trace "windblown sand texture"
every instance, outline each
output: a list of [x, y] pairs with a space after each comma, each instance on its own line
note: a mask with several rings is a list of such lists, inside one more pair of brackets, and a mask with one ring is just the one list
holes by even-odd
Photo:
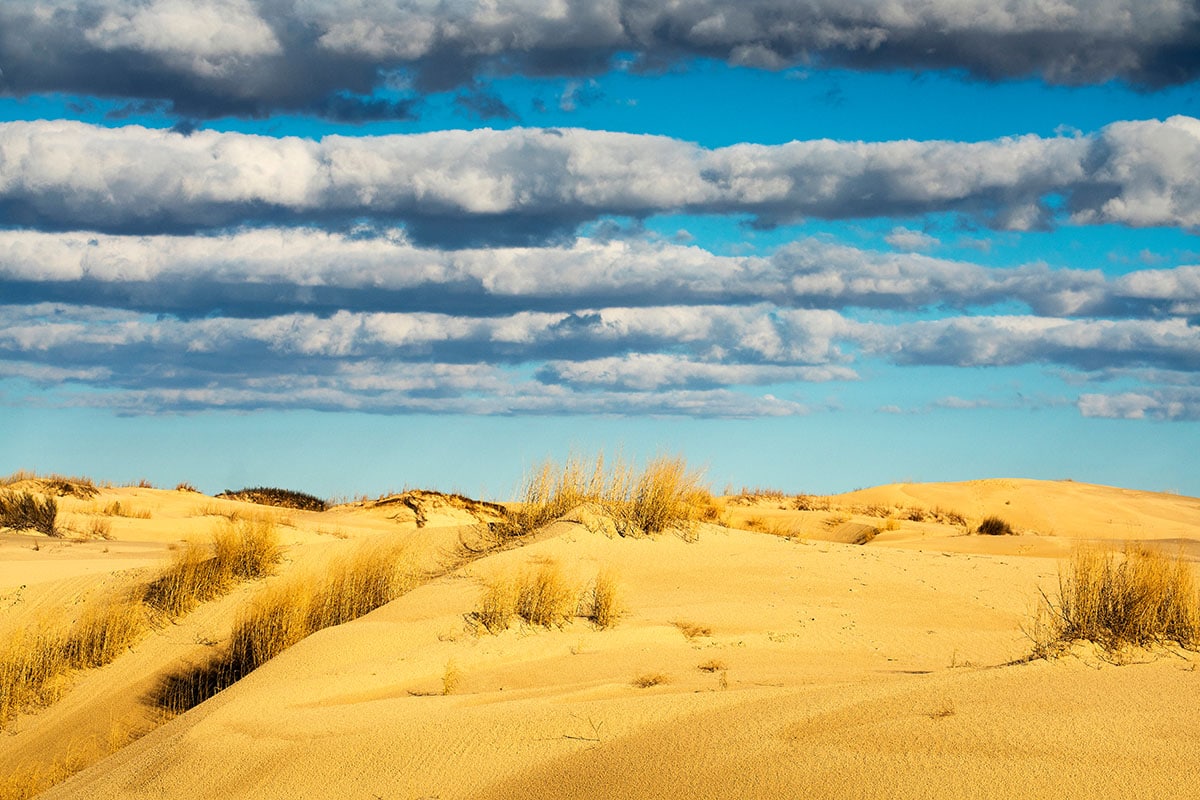
[[[493, 507], [433, 493], [416, 493], [313, 512], [269, 508], [181, 491], [115, 488], [88, 499], [60, 498], [61, 518], [81, 531], [114, 500], [149, 516], [110, 516], [110, 540], [73, 541], [28, 534], [0, 533], [0, 634], [153, 574], [184, 538], [203, 539], [225, 515], [266, 514], [274, 521], [285, 550], [277, 576], [244, 584], [174, 621], [158, 624], [113, 663], [65, 678], [57, 702], [14, 718], [0, 737], [0, 777], [92, 765], [45, 793], [46, 798], [407, 798], [1182, 797], [1200, 795], [1200, 656], [1168, 647], [1114, 656], [1084, 644], [1059, 659], [1026, 661], [1031, 645], [1025, 632], [1042, 590], [1055, 591], [1060, 562], [1081, 541], [1150, 543], [1194, 560], [1200, 553], [1200, 500], [1067, 482], [993, 480], [962, 483], [888, 485], [825, 499], [769, 494], [725, 499], [720, 524], [700, 523], [689, 536], [617, 537], [586, 507], [508, 547], [482, 551], [483, 530], [501, 513]], [[362, 618], [311, 635], [207, 702], [170, 719], [149, 700], [164, 677], [221, 649], [238, 613], [267, 587], [313, 571], [365, 541], [405, 538], [412, 590]], [[601, 573], [616, 584], [621, 617], [605, 630], [581, 617], [549, 628], [516, 621], [492, 634], [472, 617], [488, 584], [551, 566], [583, 594]], [[1008, 520], [1018, 535], [991, 538], [967, 533], [989, 513]]]

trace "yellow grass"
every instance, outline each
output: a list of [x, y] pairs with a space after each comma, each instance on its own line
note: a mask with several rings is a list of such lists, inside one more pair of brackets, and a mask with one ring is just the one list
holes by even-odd
[[515, 578], [500, 576], [488, 581], [474, 616], [489, 632], [497, 632], [508, 628], [515, 616], [532, 625], [548, 626], [564, 624], [574, 617], [579, 604], [580, 589], [565, 579], [559, 566], [552, 562], [541, 565], [537, 570], [526, 570]]
[[355, 619], [391, 601], [414, 585], [417, 573], [408, 566], [406, 545], [396, 542], [367, 542], [329, 564], [320, 576], [306, 575], [292, 576], [264, 590], [236, 619], [228, 646], [212, 661], [168, 678], [155, 698], [160, 706], [173, 713], [179, 713], [197, 705], [243, 677], [285, 650], [316, 631]]
[[614, 626], [619, 618], [621, 611], [618, 599], [618, 593], [614, 574], [610, 571], [604, 570], [598, 575], [593, 586], [584, 615], [599, 628], [604, 629]]
[[126, 598], [101, 598], [85, 604], [74, 621], [48, 619], [9, 635], [0, 645], [0, 729], [17, 713], [53, 702], [65, 685], [67, 677], [72, 670], [100, 666], [109, 663], [139, 639], [147, 628], [146, 610], [139, 602]]
[[175, 552], [172, 564], [146, 588], [145, 600], [148, 605], [172, 617], [183, 615], [199, 604], [225, 594], [236, 581], [253, 579], [269, 575], [280, 558], [277, 535], [273, 522], [264, 516], [223, 522], [213, 531], [211, 544], [207, 545], [190, 542]]
[[508, 521], [497, 529], [502, 537], [522, 536], [558, 519], [579, 505], [592, 504], [613, 519], [620, 535], [654, 534], [671, 529], [690, 530], [690, 524], [697, 520], [718, 520], [721, 509], [701, 480], [700, 472], [689, 470], [682, 457], [661, 457], [651, 460], [639, 474], [621, 459], [609, 464], [601, 453], [590, 465], [578, 458], [568, 459], [562, 466], [549, 462], [542, 464], [525, 484], [518, 507], [510, 511]]
[[1058, 599], [1043, 598], [1041, 621], [1034, 626], [1035, 656], [1048, 654], [1059, 644], [1082, 640], [1091, 641], [1110, 649], [1118, 649], [1123, 646], [1173, 642], [1184, 648], [1194, 650], [1200, 647], [1200, 596], [1191, 566], [1179, 556], [1167, 557], [1158, 551], [1142, 547], [1128, 547], [1123, 554], [1086, 547], [1078, 550], [1064, 570], [1060, 569]]

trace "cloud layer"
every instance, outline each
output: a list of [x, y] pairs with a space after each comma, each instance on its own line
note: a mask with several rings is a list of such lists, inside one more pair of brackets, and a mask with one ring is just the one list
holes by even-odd
[[748, 0], [735, 4], [713, 0], [584, 0], [432, 3], [416, 0], [15, 0], [0, 5], [0, 89], [7, 93], [56, 92], [164, 101], [181, 113], [197, 116], [264, 115], [276, 110], [300, 110], [333, 117], [404, 116], [408, 107], [375, 103], [369, 95], [396, 73], [414, 76], [419, 91], [471, 85], [483, 75], [514, 72], [532, 75], [582, 76], [607, 70], [617, 57], [632, 57], [641, 68], [658, 68], [701, 57], [768, 69], [812, 64], [870, 70], [905, 68], [962, 70], [984, 79], [1036, 76], [1057, 84], [1100, 83], [1114, 78], [1149, 87], [1188, 82], [1200, 71], [1200, 14], [1189, 0], [1061, 0], [1055, 3], [934, 0], [881, 3], [858, 0]]
[[[0, 378], [8, 386], [42, 387], [39, 401], [112, 406], [131, 413], [269, 407], [508, 414], [595, 413], [751, 416], [811, 413], [866, 376], [926, 367], [1055, 372], [1113, 386], [1076, 395], [1084, 416], [1194, 419], [1198, 401], [1189, 386], [1200, 369], [1200, 266], [1185, 264], [1116, 275], [1037, 263], [1001, 268], [929, 255], [942, 245], [935, 237], [898, 224], [882, 237], [892, 250], [855, 248], [823, 238], [799, 238], [765, 255], [724, 255], [640, 233], [607, 238], [605, 223], [671, 213], [734, 216], [763, 227], [805, 219], [915, 218], [950, 212], [961, 220], [1020, 230], [1061, 225], [1200, 226], [1200, 120], [1182, 117], [1114, 123], [1091, 135], [1009, 138], [984, 142], [796, 142], [708, 149], [667, 137], [578, 130], [448, 131], [416, 135], [308, 139], [197, 131], [188, 135], [134, 126], [113, 129], [66, 121], [0, 123]], [[181, 43], [208, 51], [187, 68], [219, 74], [228, 59], [271, 57], [271, 28], [247, 24], [218, 44], [172, 28]], [[148, 42], [192, 6], [142, 3], [146, 17], [105, 18], [106, 42]], [[1114, 370], [1187, 376], [1183, 382], [1103, 377]], [[994, 402], [954, 396], [926, 407], [983, 407]], [[212, 24], [255, 11], [242, 1]]]
[[330, 224], [365, 220], [406, 226], [415, 241], [442, 246], [538, 243], [569, 237], [582, 222], [615, 215], [639, 218], [672, 212], [745, 215], [766, 226], [808, 218], [841, 219], [957, 212], [997, 227], [1024, 230], [1060, 223], [1200, 227], [1200, 177], [1187, 166], [1200, 162], [1200, 120], [1179, 116], [1167, 120], [1114, 123], [1093, 136], [1008, 138], [981, 143], [896, 141], [882, 143], [799, 141], [774, 146], [742, 144], [712, 150], [665, 137], [578, 130], [484, 130], [369, 137], [328, 136], [318, 141], [202, 131], [186, 135], [135, 126], [113, 129], [66, 121], [0, 123], [0, 213], [11, 223], [50, 228], [146, 233], [197, 231], [247, 223]]

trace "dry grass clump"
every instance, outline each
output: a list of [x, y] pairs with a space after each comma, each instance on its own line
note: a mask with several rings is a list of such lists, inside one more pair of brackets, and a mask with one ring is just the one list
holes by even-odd
[[1083, 640], [1094, 642], [1110, 650], [1117, 650], [1126, 645], [1146, 646], [1151, 644], [1173, 642], [1186, 649], [1200, 649], [1200, 597], [1191, 566], [1179, 556], [1167, 557], [1158, 551], [1141, 547], [1129, 547], [1121, 554], [1089, 548], [1078, 549], [1064, 571], [1060, 569], [1058, 600], [1054, 602], [1044, 595], [1039, 621], [1031, 635], [1035, 645], [1034, 657], [1045, 657], [1063, 644]]
[[0, 487], [8, 486], [29, 481], [35, 481], [41, 484], [44, 490], [57, 496], [73, 496], [85, 499], [91, 498], [97, 494], [98, 490], [91, 478], [80, 476], [66, 476], [52, 473], [45, 475], [40, 475], [35, 472], [24, 470], [19, 470], [7, 476], [0, 477]]
[[144, 599], [149, 606], [172, 617], [183, 615], [200, 603], [224, 595], [237, 581], [259, 578], [270, 574], [281, 557], [274, 523], [266, 518], [226, 521], [214, 532], [211, 545], [189, 543], [176, 552], [172, 562], [163, 573], [146, 587]]
[[1015, 535], [1016, 533], [1007, 522], [996, 516], [988, 516], [981, 521], [977, 528], [978, 533], [984, 535]]
[[669, 682], [669, 676], [663, 673], [654, 672], [641, 674], [635, 677], [631, 683], [637, 688], [650, 688], [654, 686], [665, 684]]
[[106, 516], [112, 516], [126, 518], [147, 519], [151, 518], [151, 512], [148, 510], [135, 508], [131, 505], [124, 505], [118, 499], [104, 506], [100, 513]]
[[531, 625], [549, 626], [565, 624], [575, 616], [579, 603], [580, 589], [565, 578], [559, 566], [552, 561], [532, 570], [526, 570], [515, 578], [503, 576], [497, 577], [486, 583], [474, 618], [490, 632], [494, 633], [507, 629], [516, 616]]
[[547, 461], [526, 483], [518, 506], [508, 512], [508, 519], [494, 528], [502, 539], [525, 535], [559, 518], [580, 505], [591, 504], [613, 519], [619, 533], [623, 536], [653, 534], [674, 528], [686, 528], [692, 521], [718, 519], [721, 509], [701, 480], [700, 473], [688, 469], [682, 457], [661, 457], [651, 460], [639, 475], [620, 459], [609, 465], [601, 454], [590, 465], [574, 457], [561, 466]]
[[800, 494], [795, 497], [792, 503], [794, 509], [801, 511], [827, 511], [831, 509], [832, 503], [829, 497]]
[[690, 641], [698, 637], [706, 637], [711, 636], [712, 632], [711, 627], [706, 625], [691, 622], [683, 620], [674, 620], [670, 622], [674, 626]]
[[414, 585], [414, 571], [401, 568], [407, 561], [403, 544], [369, 542], [328, 565], [321, 576], [295, 576], [268, 588], [236, 619], [229, 643], [225, 650], [208, 663], [166, 678], [155, 698], [159, 706], [172, 713], [182, 713], [221, 691], [296, 643], [319, 630], [353, 620], [393, 600]]
[[302, 492], [270, 487], [253, 487], [235, 491], [227, 490], [221, 493], [218, 497], [244, 501], [264, 505], [308, 511], [326, 511], [327, 505], [325, 501], [310, 494]]
[[146, 609], [139, 603], [129, 598], [107, 599], [87, 603], [73, 622], [45, 621], [12, 634], [0, 644], [0, 729], [20, 710], [52, 703], [63, 688], [66, 676], [73, 670], [99, 666], [109, 663], [139, 639], [147, 628]]
[[52, 497], [41, 498], [27, 491], [17, 492], [0, 492], [0, 528], [9, 528], [15, 530], [34, 530], [50, 536], [56, 536], [60, 533], [56, 527], [57, 511], [57, 501]]
[[606, 570], [599, 573], [592, 587], [590, 594], [585, 603], [584, 616], [592, 622], [597, 628], [606, 629], [614, 626], [619, 618], [621, 611], [619, 603], [617, 586], [614, 574], [610, 571]]

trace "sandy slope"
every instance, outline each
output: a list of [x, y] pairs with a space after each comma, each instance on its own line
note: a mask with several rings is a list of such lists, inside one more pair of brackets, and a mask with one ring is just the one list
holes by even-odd
[[[1029, 650], [1022, 629], [1040, 587], [1054, 584], [1058, 556], [1077, 538], [1200, 540], [1200, 501], [1075, 484], [1007, 481], [882, 487], [839, 498], [845, 511], [797, 512], [775, 508], [791, 526], [833, 531], [818, 515], [875, 520], [849, 506], [943, 506], [973, 518], [997, 512], [1025, 532], [1015, 537], [966, 536], [954, 526], [905, 520], [864, 546], [706, 526], [695, 543], [670, 535], [641, 540], [610, 538], [580, 523], [560, 522], [524, 547], [493, 554], [427, 584], [356, 622], [319, 632], [207, 703], [177, 718], [48, 793], [46, 797], [399, 797], [403, 798], [616, 797], [1164, 797], [1200, 793], [1199, 661], [1166, 652], [1138, 656], [1144, 663], [1113, 667], [1085, 648], [1058, 662], [1013, 663]], [[494, 636], [470, 622], [484, 578], [555, 561], [583, 587], [605, 568], [618, 577], [625, 614], [615, 629], [597, 630], [581, 619], [559, 629], [516, 627]], [[339, 509], [298, 523], [296, 551], [331, 546], [315, 526], [410, 528], [393, 507]], [[653, 675], [663, 680], [645, 689], [634, 684]], [[441, 695], [449, 675], [455, 693]]]

